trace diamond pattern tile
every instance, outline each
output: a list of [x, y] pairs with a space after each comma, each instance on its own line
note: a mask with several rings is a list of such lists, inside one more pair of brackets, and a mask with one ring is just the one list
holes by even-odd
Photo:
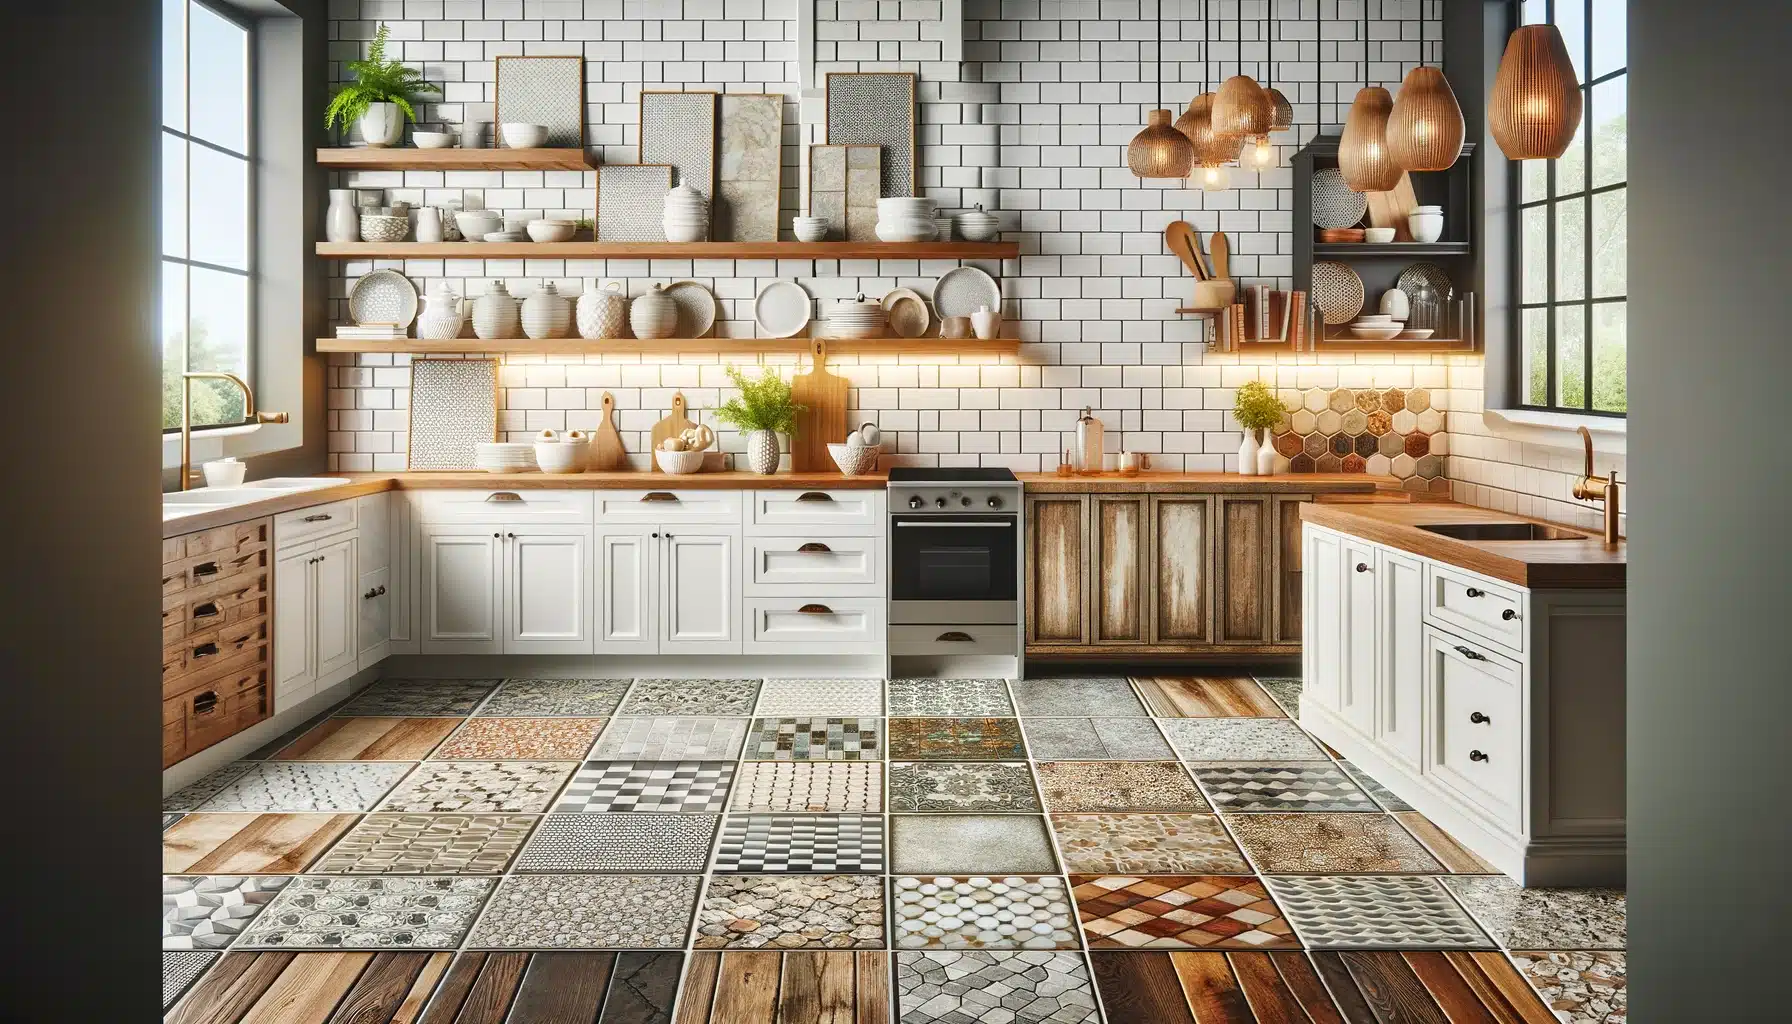
[[259, 913], [263, 911], [292, 879], [292, 876], [165, 876], [163, 880], [162, 948], [167, 951], [220, 949], [232, 944]]
[[578, 768], [553, 808], [556, 813], [627, 812], [719, 812], [724, 808], [737, 765], [731, 761], [590, 761]]
[[1190, 768], [1214, 806], [1221, 811], [1379, 811], [1377, 805], [1340, 770], [1329, 761], [1318, 762], [1216, 763], [1211, 762], [1190, 764]]
[[1260, 880], [1249, 876], [1106, 875], [1072, 875], [1071, 884], [1084, 934], [1091, 948], [1151, 949], [1277, 949], [1298, 947], [1291, 928]]

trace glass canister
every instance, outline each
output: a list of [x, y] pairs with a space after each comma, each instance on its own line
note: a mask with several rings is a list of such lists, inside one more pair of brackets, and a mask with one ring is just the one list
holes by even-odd
[[1103, 454], [1104, 427], [1101, 421], [1092, 415], [1092, 408], [1084, 407], [1077, 421], [1076, 432], [1076, 467], [1078, 472], [1087, 474], [1098, 473], [1103, 469]]

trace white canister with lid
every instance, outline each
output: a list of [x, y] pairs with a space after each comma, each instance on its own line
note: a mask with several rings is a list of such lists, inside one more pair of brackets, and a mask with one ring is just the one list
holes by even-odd
[[1076, 428], [1076, 470], [1083, 473], [1099, 473], [1103, 467], [1104, 426], [1101, 421], [1093, 416], [1091, 407], [1085, 407], [1078, 418]]

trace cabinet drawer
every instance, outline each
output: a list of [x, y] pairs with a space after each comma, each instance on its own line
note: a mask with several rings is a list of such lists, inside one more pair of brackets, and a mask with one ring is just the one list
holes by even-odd
[[189, 557], [205, 554], [238, 554], [265, 546], [269, 541], [271, 519], [264, 518], [186, 535], [183, 557]]
[[[267, 718], [269, 711], [265, 670], [259, 668], [218, 681], [213, 685], [170, 702], [180, 705], [185, 753], [189, 756]], [[164, 757], [167, 753], [168, 727], [165, 714], [164, 739]]]
[[1468, 633], [1500, 644], [1514, 652], [1522, 653], [1525, 649], [1526, 596], [1522, 590], [1491, 583], [1480, 577], [1429, 562], [1427, 572], [1426, 617], [1445, 629]]
[[263, 544], [251, 550], [207, 553], [188, 556], [179, 567], [164, 567], [162, 591], [165, 597], [202, 591], [212, 593], [218, 587], [228, 588], [246, 581], [246, 577], [265, 572], [269, 563], [267, 546]]
[[729, 490], [679, 490], [669, 487], [661, 489], [641, 490], [607, 490], [595, 492], [595, 509], [598, 520], [605, 524], [642, 524], [651, 525], [696, 524], [737, 525], [742, 521], [742, 497], [745, 492]]
[[357, 502], [353, 499], [340, 501], [279, 514], [274, 520], [274, 531], [277, 548], [283, 550], [292, 544], [352, 529], [357, 525]]
[[796, 645], [805, 653], [823, 653], [833, 651], [863, 653], [881, 642], [883, 634], [883, 598], [856, 598], [828, 598], [811, 601], [796, 599], [748, 599], [744, 603], [748, 627], [745, 647], [746, 653], [778, 653]]
[[530, 523], [584, 525], [592, 522], [593, 492], [574, 490], [516, 489], [512, 490], [431, 490], [410, 492], [409, 496], [423, 523]]
[[932, 625], [903, 624], [889, 626], [889, 654], [897, 655], [1016, 654], [1022, 642], [1016, 624], [982, 625], [978, 624]]
[[1487, 649], [1484, 645], [1427, 627], [1425, 634], [1427, 683], [1431, 700], [1431, 726], [1425, 771], [1435, 781], [1455, 791], [1490, 818], [1515, 833], [1521, 831], [1524, 783], [1523, 666]]
[[187, 637], [251, 618], [266, 613], [265, 575], [235, 577], [219, 584], [177, 594], [164, 599], [163, 620], [164, 645], [172, 645]]
[[881, 531], [884, 492], [875, 490], [809, 490], [781, 489], [750, 491], [751, 511], [748, 524], [754, 532], [768, 533], [817, 527], [851, 528]]
[[264, 614], [252, 618], [193, 633], [177, 643], [165, 646], [163, 663], [165, 686], [176, 684], [180, 677], [207, 670], [214, 665], [228, 661], [245, 652], [260, 649], [268, 639], [268, 622]]
[[876, 589], [880, 598], [881, 537], [871, 535], [849, 536], [804, 534], [786, 537], [748, 536], [745, 545], [749, 565], [745, 577], [748, 587], [774, 587], [780, 590], [792, 585], [810, 587], [864, 586]]
[[214, 658], [205, 658], [182, 673], [167, 675], [168, 661], [173, 655], [172, 651], [165, 650], [163, 697], [167, 699], [217, 684], [219, 680], [265, 669], [268, 658], [268, 645], [264, 637], [241, 651], [227, 651]]
[[162, 718], [162, 745], [163, 767], [165, 768], [185, 758], [185, 718], [184, 701], [177, 700], [165, 700]]

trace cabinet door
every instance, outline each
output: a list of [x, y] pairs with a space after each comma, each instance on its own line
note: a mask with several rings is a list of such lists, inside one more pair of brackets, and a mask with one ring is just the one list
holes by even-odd
[[1216, 620], [1216, 641], [1223, 643], [1264, 644], [1271, 640], [1272, 612], [1270, 601], [1273, 530], [1271, 498], [1265, 497], [1221, 497], [1217, 499], [1214, 576], [1219, 590]]
[[1424, 568], [1418, 557], [1380, 548], [1376, 567], [1378, 602], [1378, 692], [1375, 737], [1386, 750], [1417, 772], [1422, 754], [1425, 647], [1423, 630]]
[[390, 567], [361, 573], [356, 588], [356, 603], [358, 607], [357, 637], [358, 655], [358, 666], [363, 669], [370, 667], [388, 654], [390, 646], [391, 598]]
[[1303, 529], [1303, 631], [1302, 638], [1303, 675], [1302, 706], [1312, 703], [1333, 712], [1340, 711], [1341, 647], [1340, 641], [1344, 596], [1339, 536], [1313, 527]]
[[1027, 643], [1046, 645], [1081, 645], [1089, 642], [1086, 578], [1089, 498], [1082, 495], [1055, 495], [1026, 498], [1027, 549], [1025, 558]]
[[1303, 634], [1302, 623], [1303, 588], [1302, 583], [1302, 522], [1300, 514], [1301, 504], [1311, 500], [1309, 496], [1278, 496], [1274, 499], [1275, 531], [1271, 603], [1274, 610], [1274, 641], [1279, 644], [1301, 644]]
[[1429, 702], [1425, 773], [1430, 779], [1451, 789], [1511, 833], [1521, 833], [1524, 823], [1522, 811], [1525, 778], [1523, 710], [1524, 670], [1520, 664], [1497, 654], [1490, 646], [1427, 627], [1425, 634], [1426, 680]]
[[595, 629], [594, 648], [597, 653], [653, 654], [658, 652], [658, 614], [655, 602], [658, 564], [659, 531], [640, 526], [618, 527], [603, 526], [596, 531]]
[[505, 534], [503, 554], [506, 563], [504, 608], [506, 624], [504, 635], [505, 652], [515, 654], [591, 654], [590, 551], [590, 528], [581, 527], [535, 527]]
[[358, 579], [355, 569], [355, 539], [348, 538], [318, 546], [313, 567], [315, 592], [314, 641], [319, 685], [331, 685], [353, 674], [357, 661], [356, 628], [359, 616], [359, 596], [355, 590]]
[[739, 628], [741, 597], [738, 576], [740, 561], [738, 532], [681, 530], [661, 535], [661, 568], [658, 581], [660, 614], [659, 653], [666, 654], [740, 653], [742, 648]]
[[1095, 495], [1091, 502], [1091, 524], [1093, 529], [1090, 614], [1093, 644], [1142, 644], [1148, 640], [1149, 604], [1146, 583], [1148, 559], [1148, 497], [1142, 496]]
[[1212, 501], [1207, 496], [1153, 495], [1150, 504], [1151, 517], [1150, 542], [1153, 553], [1152, 644], [1202, 645], [1211, 642], [1212, 597], [1208, 581], [1212, 555], [1209, 524]]
[[313, 608], [313, 550], [308, 546], [277, 560], [274, 565], [273, 598], [273, 651], [275, 711], [283, 710], [311, 696], [316, 676], [312, 634]]
[[1373, 735], [1377, 684], [1377, 614], [1378, 606], [1377, 547], [1346, 535], [1341, 541], [1343, 598], [1340, 625], [1341, 668], [1339, 698], [1339, 710], [1350, 723], [1367, 735]]
[[499, 618], [499, 550], [502, 545], [500, 529], [489, 526], [427, 526], [422, 532], [422, 599], [421, 652], [427, 654], [499, 654], [502, 646]]

